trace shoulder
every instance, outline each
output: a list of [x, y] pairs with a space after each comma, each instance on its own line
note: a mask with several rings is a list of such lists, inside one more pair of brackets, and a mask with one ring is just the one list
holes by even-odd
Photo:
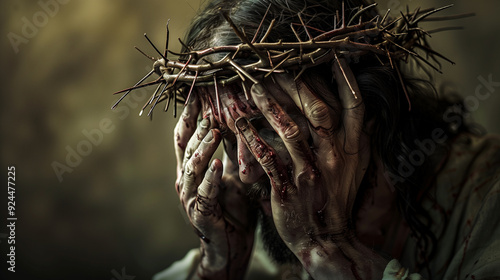
[[440, 266], [434, 266], [435, 270], [444, 272], [444, 279], [450, 279], [456, 277], [460, 278], [468, 275], [481, 276], [490, 276], [499, 274], [500, 264], [500, 220], [497, 215], [500, 211], [500, 137], [491, 135], [485, 136], [475, 136], [468, 134], [458, 136], [452, 143], [448, 156], [436, 178], [436, 183], [430, 194], [427, 207], [434, 220], [432, 227], [438, 238], [437, 253], [435, 257]]
[[500, 176], [500, 136], [493, 135], [481, 136], [476, 136], [468, 134], [464, 134], [457, 137], [451, 144], [448, 156], [436, 178], [436, 185], [434, 191], [436, 201], [449, 216], [455, 208], [465, 207], [468, 208], [478, 208], [485, 200], [486, 196], [499, 180]]

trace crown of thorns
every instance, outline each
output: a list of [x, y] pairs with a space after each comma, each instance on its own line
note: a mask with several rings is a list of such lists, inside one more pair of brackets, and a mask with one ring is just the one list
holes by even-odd
[[[169, 39], [168, 21], [166, 28], [166, 49], [162, 54], [145, 34], [146, 39], [160, 56], [157, 60], [136, 48], [142, 54], [154, 61], [152, 70], [132, 87], [113, 93], [115, 94], [124, 93], [111, 108], [113, 109], [133, 90], [154, 85], [159, 85], [141, 110], [140, 115], [149, 107], [148, 116], [152, 117], [152, 113], [157, 104], [166, 101], [165, 110], [167, 112], [172, 102], [174, 118], [177, 114], [177, 103], [183, 102], [187, 104], [195, 86], [215, 86], [217, 110], [215, 114], [220, 116], [220, 101], [217, 86], [241, 81], [246, 98], [249, 98], [245, 82], [260, 83], [254, 76], [262, 74], [266, 77], [273, 73], [294, 72], [296, 80], [307, 69], [316, 65], [327, 62], [338, 61], [340, 55], [345, 55], [354, 58], [370, 54], [375, 56], [382, 65], [389, 64], [397, 73], [411, 110], [411, 105], [397, 61], [408, 62], [408, 58], [412, 58], [429, 75], [428, 66], [441, 74], [439, 58], [454, 64], [454, 62], [432, 49], [427, 40], [434, 32], [457, 29], [461, 27], [446, 27], [426, 31], [418, 26], [418, 22], [455, 19], [474, 15], [466, 14], [437, 17], [431, 15], [454, 5], [450, 5], [439, 8], [422, 10], [418, 8], [413, 12], [400, 12], [400, 16], [395, 18], [388, 17], [390, 9], [381, 17], [377, 15], [367, 21], [363, 21], [361, 15], [378, 4], [374, 3], [365, 7], [359, 7], [354, 15], [346, 21], [344, 5], [342, 3], [342, 15], [334, 15], [334, 30], [323, 31], [316, 37], [311, 36], [309, 29], [319, 30], [311, 26], [306, 26], [299, 12], [298, 16], [299, 22], [289, 26], [297, 38], [297, 42], [266, 42], [275, 22], [274, 18], [261, 38], [257, 38], [269, 10], [269, 6], [252, 40], [247, 37], [234, 23], [228, 15], [220, 10], [221, 14], [242, 42], [238, 45], [216, 46], [200, 50], [195, 50], [178, 39], [188, 52], [176, 53], [168, 49]], [[303, 28], [308, 37], [307, 41], [302, 41], [293, 25], [298, 25]], [[216, 53], [222, 53], [224, 58], [211, 62], [205, 57]], [[238, 58], [256, 57], [256, 61], [243, 64], [237, 64]], [[167, 53], [179, 57], [188, 57], [184, 60], [167, 59]], [[160, 75], [157, 79], [147, 83], [142, 83], [153, 74]], [[356, 98], [356, 95], [347, 76], [343, 75]], [[416, 52], [418, 50], [424, 51], [425, 57]], [[386, 63], [382, 61], [381, 57], [387, 57]]]

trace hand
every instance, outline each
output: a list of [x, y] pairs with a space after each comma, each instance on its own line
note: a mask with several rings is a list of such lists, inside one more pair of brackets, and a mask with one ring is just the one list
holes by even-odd
[[200, 109], [198, 100], [194, 100], [186, 106], [175, 130], [175, 148], [177, 159], [177, 175], [176, 188], [183, 206], [196, 232], [201, 240], [201, 249], [202, 258], [197, 270], [197, 277], [204, 279], [230, 279], [243, 278], [250, 256], [254, 240], [255, 218], [251, 214], [244, 186], [238, 178], [234, 167], [230, 160], [224, 160], [224, 166], [219, 159], [214, 159], [208, 168], [209, 162], [221, 141], [221, 133], [216, 129], [210, 129], [210, 118], [204, 118], [197, 128], [197, 120]]
[[[324, 278], [355, 279], [360, 277], [364, 279], [380, 276], [387, 262], [356, 240], [353, 228], [352, 209], [361, 181], [368, 166], [370, 154], [368, 137], [363, 132], [364, 105], [354, 76], [344, 59], [338, 61], [343, 64], [341, 69], [336, 62], [334, 71], [339, 90], [340, 104], [325, 104], [307, 85], [300, 81], [297, 86], [292, 77], [281, 75], [273, 76], [279, 85], [269, 85], [270, 91], [261, 83], [253, 85], [251, 94], [254, 101], [283, 142], [292, 160], [291, 169], [283, 162], [276, 151], [263, 140], [249, 121], [244, 118], [238, 119], [236, 123], [240, 136], [267, 174], [272, 185], [271, 200], [273, 218], [278, 232], [285, 243], [295, 254], [314, 279]], [[273, 95], [286, 94], [292, 99], [308, 120], [311, 139], [307, 139], [302, 130], [277, 102]], [[334, 96], [329, 92], [323, 92], [321, 96]]]

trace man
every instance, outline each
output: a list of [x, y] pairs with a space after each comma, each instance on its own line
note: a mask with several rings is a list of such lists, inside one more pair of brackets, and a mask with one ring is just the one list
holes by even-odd
[[[344, 51], [301, 71], [256, 75], [252, 82], [247, 79], [241, 84], [218, 85], [216, 72], [214, 85], [196, 86], [175, 129], [178, 178], [176, 188], [181, 201], [200, 240], [200, 248], [192, 251], [184, 259], [158, 275], [154, 279], [289, 279], [295, 278], [334, 279], [490, 279], [500, 276], [500, 224], [496, 214], [499, 210], [500, 140], [496, 137], [477, 137], [464, 123], [461, 101], [435, 95], [433, 87], [424, 81], [410, 78], [410, 72], [401, 70], [391, 56], [387, 58]], [[361, 6], [368, 6], [362, 1], [349, 1], [344, 8], [340, 1], [243, 1], [216, 0], [209, 3], [194, 21], [185, 42], [194, 50], [239, 44], [241, 39], [233, 31], [235, 25], [248, 34], [258, 33], [260, 20], [266, 26], [274, 25], [265, 36], [268, 42], [306, 41], [309, 33], [335, 29], [340, 19], [335, 12], [340, 10], [352, 15]], [[224, 146], [224, 158], [210, 161], [221, 142]], [[290, 25], [301, 23], [304, 28], [298, 35], [290, 31]], [[224, 56], [217, 53], [204, 59], [212, 65]], [[275, 24], [265, 18], [266, 10], [277, 20]], [[363, 10], [361, 14], [367, 17], [375, 16], [371, 10]], [[221, 9], [229, 15], [230, 22], [220, 16]], [[252, 59], [240, 58], [237, 63], [251, 63]], [[264, 247], [273, 262], [261, 252]]]

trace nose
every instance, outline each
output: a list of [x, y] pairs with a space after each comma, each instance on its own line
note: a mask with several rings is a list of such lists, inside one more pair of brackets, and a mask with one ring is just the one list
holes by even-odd
[[265, 173], [261, 166], [255, 158], [245, 144], [240, 138], [240, 136], [237, 136], [237, 150], [239, 170], [239, 176], [241, 181], [246, 184], [252, 184], [257, 182]]

